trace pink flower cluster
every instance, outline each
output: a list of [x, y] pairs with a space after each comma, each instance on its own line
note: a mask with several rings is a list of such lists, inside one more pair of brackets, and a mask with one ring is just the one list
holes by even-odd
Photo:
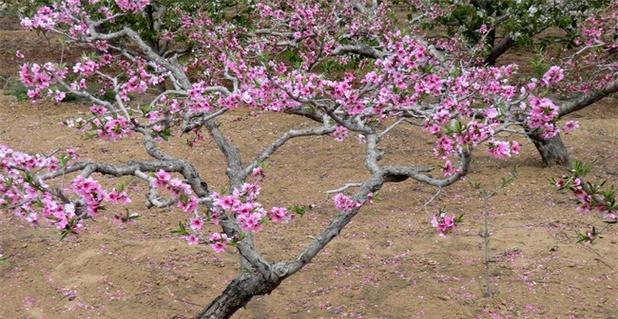
[[95, 180], [91, 178], [84, 178], [79, 176], [73, 180], [71, 184], [73, 192], [79, 196], [83, 202], [87, 210], [87, 214], [91, 217], [95, 217], [98, 210], [101, 206], [103, 201], [108, 198], [106, 193], [101, 185]]
[[431, 222], [432, 227], [434, 227], [440, 236], [445, 237], [449, 233], [453, 231], [457, 225], [455, 217], [451, 216], [444, 212], [440, 212], [440, 213], [433, 216]]
[[121, 10], [126, 11], [130, 11], [134, 13], [138, 13], [142, 11], [146, 6], [150, 4], [150, 0], [115, 0], [116, 3]]
[[129, 80], [122, 85], [120, 95], [124, 101], [130, 101], [129, 94], [134, 93], [138, 93], [136, 94], [142, 93], [146, 91], [148, 87], [148, 83], [144, 79], [138, 76], [134, 75], [129, 78]]
[[222, 233], [211, 233], [209, 236], [209, 240], [210, 246], [216, 253], [220, 253], [223, 252], [231, 240], [226, 234]]
[[56, 171], [59, 167], [59, 160], [54, 156], [32, 155], [14, 150], [5, 145], [0, 145], [0, 169], [5, 170], [9, 172], [16, 173], [21, 169], [26, 170], [37, 170], [46, 169], [49, 171]]
[[194, 213], [197, 211], [199, 202], [197, 197], [193, 193], [191, 186], [185, 183], [181, 180], [177, 178], [172, 178], [171, 174], [163, 170], [159, 170], [151, 181], [151, 187], [158, 189], [165, 188], [178, 199], [178, 207], [185, 212], [190, 213]]
[[344, 141], [348, 134], [348, 129], [345, 127], [340, 125], [336, 125], [334, 132], [331, 134], [332, 136], [336, 141], [340, 142]]
[[106, 140], [113, 141], [118, 140], [130, 134], [132, 126], [126, 118], [122, 116], [114, 117], [104, 117], [104, 124], [97, 118], [91, 122], [98, 127], [97, 132], [98, 136]]
[[114, 188], [113, 187], [112, 191], [107, 194], [107, 198], [106, 198], [109, 202], [117, 204], [127, 204], [132, 202], [132, 201], [125, 191], [119, 191]]
[[268, 212], [268, 216], [273, 222], [278, 223], [288, 222], [292, 220], [293, 215], [291, 215], [287, 209], [288, 208], [278, 207], [274, 207]]
[[21, 21], [21, 26], [25, 28], [30, 30], [39, 28], [45, 30], [51, 30], [56, 25], [58, 17], [59, 17], [58, 13], [53, 11], [51, 7], [43, 6], [37, 10], [37, 13], [31, 18], [24, 17]]
[[83, 75], [84, 77], [88, 77], [95, 73], [100, 67], [99, 63], [90, 59], [87, 58], [82, 61], [77, 63], [73, 66], [73, 72], [79, 74]]
[[526, 125], [531, 129], [536, 129], [540, 130], [542, 138], [549, 139], [553, 137], [558, 133], [558, 129], [554, 124], [558, 117], [559, 113], [558, 114], [559, 109], [549, 98], [539, 98], [535, 96], [530, 96], [528, 100], [529, 104], [527, 108], [528, 114], [526, 121]]
[[347, 196], [342, 193], [337, 193], [333, 198], [334, 204], [336, 209], [340, 212], [346, 212], [351, 210], [361, 205], [358, 203], [353, 199], [351, 197]]
[[[34, 174], [44, 171], [54, 172], [67, 165], [73, 160], [77, 159], [77, 155], [73, 149], [67, 149], [62, 158], [62, 162], [57, 158], [52, 156], [32, 155], [12, 150], [3, 144], [0, 148], [0, 207], [13, 211], [14, 214], [23, 218], [31, 224], [38, 224], [41, 217], [49, 224], [60, 230], [76, 233], [82, 229], [83, 225], [81, 220], [84, 214], [94, 218], [105, 201], [112, 203], [127, 203], [131, 201], [126, 193], [115, 190], [107, 193], [95, 179], [78, 176], [72, 180], [70, 190], [60, 190], [52, 188], [47, 185]], [[70, 194], [76, 195], [76, 199], [71, 199]]]
[[204, 95], [205, 94], [207, 85], [203, 80], [192, 85], [191, 89], [188, 90], [189, 102], [189, 107], [190, 111], [195, 112], [207, 112], [211, 110], [210, 100], [209, 97]]
[[521, 147], [518, 142], [514, 141], [509, 142], [503, 141], [491, 140], [488, 145], [488, 151], [490, 155], [496, 158], [500, 158], [511, 157], [512, 155], [516, 155], [520, 153]]
[[[64, 78], [67, 70], [58, 70], [55, 65], [51, 63], [47, 63], [42, 66], [33, 62], [32, 64], [23, 64], [20, 69], [19, 73], [21, 82], [28, 88], [29, 88], [27, 94], [30, 99], [35, 100], [41, 97], [41, 93], [52, 85], [56, 78]], [[49, 96], [55, 92], [48, 90]]]
[[[10, 210], [17, 216], [23, 218], [28, 222], [34, 225], [39, 223], [39, 214], [41, 214], [50, 225], [54, 225], [63, 231], [75, 216], [75, 206], [71, 203], [64, 203], [57, 201], [53, 195], [45, 190], [49, 187], [32, 177], [31, 171], [46, 170], [50, 172], [57, 170], [60, 162], [57, 158], [49, 156], [31, 155], [13, 150], [4, 145], [0, 145], [0, 208]], [[74, 224], [75, 231], [81, 228], [81, 224]]]
[[618, 212], [615, 204], [613, 201], [613, 194], [607, 197], [606, 194], [599, 192], [593, 192], [599, 187], [585, 187], [581, 178], [576, 175], [566, 175], [558, 179], [555, 183], [556, 188], [561, 189], [569, 188], [577, 199], [577, 212], [586, 213], [596, 209], [602, 216], [604, 220], [612, 223], [618, 221]]
[[[209, 213], [209, 219], [212, 224], [218, 225], [221, 217], [225, 214], [236, 219], [236, 221], [243, 232], [259, 232], [267, 219], [275, 223], [286, 223], [292, 220], [293, 216], [287, 208], [281, 207], [273, 207], [269, 211], [265, 210], [261, 204], [257, 202], [257, 198], [260, 192], [260, 187], [256, 184], [246, 183], [236, 189], [229, 195], [220, 195], [214, 191], [211, 195], [212, 203]], [[190, 231], [185, 230], [182, 238], [186, 240], [189, 245], [195, 245], [201, 243], [208, 243], [214, 251], [218, 253], [222, 252], [233, 239], [222, 233], [211, 233], [207, 240], [201, 241], [200, 236], [200, 232], [204, 227], [204, 218], [200, 217], [197, 211], [193, 211], [195, 217], [190, 218], [188, 223]], [[162, 171], [158, 171], [155, 175], [151, 182], [151, 186], [157, 188], [173, 184], [174, 180], [169, 173]]]
[[261, 230], [265, 219], [267, 218], [276, 223], [288, 222], [293, 218], [286, 208], [274, 207], [268, 212], [264, 209], [260, 203], [256, 201], [261, 189], [257, 184], [245, 183], [241, 187], [234, 190], [231, 195], [220, 196], [217, 194], [213, 194], [214, 206], [211, 212], [211, 218], [215, 218], [226, 212], [235, 217], [242, 230], [246, 232], [257, 232]]
[[564, 79], [564, 72], [561, 67], [556, 66], [552, 66], [543, 76], [541, 80], [541, 83], [545, 86], [551, 86], [559, 82]]

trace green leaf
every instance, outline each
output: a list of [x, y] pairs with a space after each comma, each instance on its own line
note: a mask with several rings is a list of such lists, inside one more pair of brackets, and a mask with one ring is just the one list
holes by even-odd
[[59, 160], [59, 165], [61, 168], [65, 168], [66, 166], [66, 165], [70, 159], [70, 158], [65, 155], [67, 154], [62, 154]]
[[306, 212], [310, 210], [310, 207], [306, 205], [300, 205], [296, 204], [289, 207], [288, 206], [288, 210], [300, 216], [301, 217], [303, 217]]
[[70, 220], [64, 230], [63, 229], [60, 235], [60, 240], [64, 240], [69, 234], [73, 233], [74, 234], [78, 234], [74, 231], [76, 224], [77, 226], [77, 220], [75, 219], [71, 219], [73, 220]]
[[457, 216], [454, 220], [455, 224], [459, 224], [463, 222], [463, 220], [464, 214], [461, 214]]
[[89, 131], [85, 133], [84, 134], [84, 139], [86, 140], [90, 140], [95, 138], [99, 135], [95, 132], [97, 131]]
[[121, 192], [125, 190], [126, 184], [122, 183], [117, 183], [115, 187], [115, 188], [117, 192]]
[[180, 194], [179, 199], [183, 204], [186, 204], [189, 200], [189, 196], [183, 193], [184, 194]]
[[179, 227], [171, 231], [172, 234], [181, 235], [188, 235], [189, 233], [187, 229], [183, 223], [181, 222], [179, 222], [178, 226]]
[[149, 106], [151, 105], [140, 105], [140, 111], [141, 111], [143, 116], [147, 116], [152, 110], [153, 109]]
[[171, 135], [171, 131], [169, 127], [166, 127], [157, 134], [166, 141], [168, 141]]
[[480, 182], [472, 180], [473, 179], [468, 179], [468, 182], [470, 186], [474, 189], [478, 190], [481, 189], [482, 185]]
[[33, 183], [33, 177], [31, 173], [27, 171], [25, 171], [22, 173], [24, 181], [29, 184], [34, 186]]
[[6, 188], [8, 188], [12, 187], [13, 183], [13, 178], [8, 177], [4, 179], [4, 184]]
[[257, 166], [265, 170], [266, 169], [268, 168], [269, 164], [267, 161], [259, 161], [257, 164]]
[[381, 194], [378, 190], [377, 192], [374, 192], [373, 195], [372, 200], [375, 202], [381, 200]]
[[36, 208], [43, 208], [43, 201], [42, 203], [41, 199], [37, 198], [36, 200], [32, 202], [33, 206]]

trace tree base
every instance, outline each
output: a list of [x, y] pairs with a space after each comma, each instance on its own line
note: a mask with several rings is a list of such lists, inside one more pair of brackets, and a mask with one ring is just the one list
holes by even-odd
[[567, 167], [570, 166], [570, 158], [567, 150], [559, 134], [554, 137], [550, 139], [543, 139], [535, 133], [529, 133], [528, 136], [532, 141], [541, 156], [543, 163], [546, 167], [559, 166], [563, 166]]
[[269, 294], [280, 284], [280, 281], [276, 282], [267, 281], [262, 275], [244, 273], [230, 282], [223, 292], [210, 303], [195, 319], [225, 319], [229, 318], [238, 310], [243, 307], [255, 296]]

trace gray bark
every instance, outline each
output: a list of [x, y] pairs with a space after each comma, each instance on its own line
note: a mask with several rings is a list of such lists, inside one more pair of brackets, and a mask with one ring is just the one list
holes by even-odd
[[195, 319], [224, 319], [229, 318], [237, 311], [248, 303], [252, 297], [260, 295], [268, 294], [274, 290], [280, 284], [281, 280], [271, 281], [256, 273], [243, 273], [232, 281], [219, 296], [214, 299]]
[[544, 165], [548, 167], [555, 166], [570, 166], [570, 160], [568, 152], [559, 134], [554, 137], [550, 139], [545, 139], [541, 138], [538, 134], [527, 132], [528, 136], [532, 141], [537, 149], [542, 159]]
[[599, 90], [590, 92], [568, 101], [559, 106], [559, 114], [561, 117], [570, 113], [577, 111], [586, 107], [614, 93], [618, 92], [618, 79], [615, 79]]
[[512, 38], [507, 36], [507, 37], [493, 47], [491, 52], [490, 54], [486, 59], [485, 63], [490, 66], [494, 66], [496, 63], [498, 58], [512, 47], [514, 46], [515, 42]]

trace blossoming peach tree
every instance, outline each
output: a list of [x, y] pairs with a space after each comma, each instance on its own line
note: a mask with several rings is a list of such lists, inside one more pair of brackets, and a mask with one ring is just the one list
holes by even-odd
[[[601, 99], [618, 91], [615, 73], [616, 53], [616, 32], [618, 2], [614, 0], [583, 1], [541, 0], [501, 0], [497, 1], [475, 0], [460, 1], [444, 0], [409, 0], [411, 10], [410, 21], [423, 25], [425, 29], [434, 30], [433, 36], [467, 53], [461, 57], [467, 60], [474, 59], [480, 64], [495, 65], [500, 57], [514, 47], [526, 47], [526, 51], [534, 51], [531, 64], [538, 78], [553, 64], [561, 66], [564, 70], [564, 75], [572, 81], [562, 81], [563, 87], [550, 93], [562, 99], [558, 104], [560, 117], [588, 106]], [[533, 131], [529, 131], [528, 138], [533, 141], [546, 166], [558, 165], [569, 166], [572, 162], [559, 134], [549, 138], [544, 138]], [[462, 49], [468, 45], [467, 51]]]
[[[554, 137], [559, 130], [556, 122], [562, 109], [545, 95], [564, 80], [563, 68], [553, 66], [538, 80], [520, 81], [515, 64], [489, 68], [460, 59], [461, 51], [426, 40], [415, 28], [397, 28], [387, 3], [339, 0], [330, 2], [273, 0], [243, 5], [242, 21], [224, 19], [207, 5], [144, 0], [89, 1], [63, 0], [41, 7], [20, 22], [25, 28], [62, 37], [84, 53], [78, 60], [43, 64], [23, 63], [19, 74], [31, 100], [50, 98], [61, 102], [68, 94], [87, 100], [91, 116], [66, 121], [86, 135], [113, 142], [131, 135], [139, 135], [150, 159], [116, 163], [81, 160], [73, 149], [51, 155], [23, 153], [5, 146], [0, 146], [0, 206], [32, 224], [56, 228], [64, 237], [84, 233], [89, 221], [102, 214], [104, 205], [130, 203], [130, 194], [119, 188], [105, 189], [95, 178], [135, 176], [148, 185], [147, 203], [148, 207], [176, 207], [188, 215], [175, 232], [189, 244], [210, 246], [215, 252], [237, 251], [243, 270], [197, 317], [202, 318], [228, 318], [254, 296], [267, 294], [311, 261], [359, 212], [386, 183], [410, 179], [438, 187], [450, 186], [468, 173], [474, 151], [486, 152], [499, 159], [519, 154], [521, 145], [508, 136], [532, 130], [544, 139]], [[358, 135], [369, 177], [358, 183], [346, 183], [332, 194], [336, 213], [328, 225], [292, 260], [272, 261], [261, 255], [253, 241], [267, 222], [288, 223], [293, 221], [294, 209], [281, 206], [265, 208], [259, 201], [261, 177], [266, 173], [262, 164], [291, 139], [329, 136], [341, 142], [351, 134]], [[299, 116], [314, 126], [291, 129], [278, 137], [253, 158], [246, 158], [217, 125], [221, 116], [238, 108]], [[161, 149], [171, 136], [185, 133], [208, 136], [224, 155], [229, 188], [216, 193], [191, 162], [171, 155]], [[401, 125], [416, 127], [435, 139], [432, 156], [442, 162], [438, 171], [406, 162], [389, 165], [380, 163], [385, 155], [380, 142]], [[461, 219], [439, 211], [430, 222], [441, 235], [450, 232]], [[56, 179], [71, 179], [66, 186]], [[133, 217], [129, 215], [117, 219], [127, 221]]]

